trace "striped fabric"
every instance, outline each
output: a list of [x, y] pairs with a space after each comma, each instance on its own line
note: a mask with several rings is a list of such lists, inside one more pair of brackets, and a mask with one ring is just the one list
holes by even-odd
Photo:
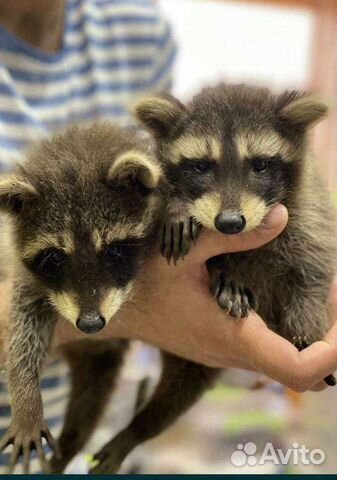
[[[140, 96], [167, 90], [170, 86], [172, 66], [175, 54], [175, 46], [169, 27], [152, 0], [67, 0], [62, 51], [56, 54], [47, 54], [31, 46], [0, 27], [0, 171], [9, 171], [22, 156], [30, 144], [73, 123], [88, 122], [98, 119], [113, 119], [124, 125], [132, 125], [128, 111], [131, 103]], [[46, 367], [42, 387], [47, 422], [55, 436], [60, 431], [65, 404], [69, 388], [65, 365], [61, 362], [53, 362]], [[10, 411], [6, 381], [0, 378], [0, 436], [10, 423]], [[0, 456], [0, 473], [3, 473], [10, 453]], [[38, 472], [39, 466], [35, 455], [32, 465], [32, 473]], [[22, 472], [18, 466], [16, 473]]]
[[102, 118], [115, 118], [125, 125], [130, 121], [128, 109], [134, 98], [150, 92], [165, 90], [169, 87], [171, 67], [175, 53], [175, 47], [168, 24], [164, 21], [151, 0], [68, 0], [62, 50], [55, 54], [48, 54], [30, 46], [4, 29], [0, 28], [0, 169], [7, 170], [17, 159], [17, 154], [22, 152], [30, 143], [70, 124]]

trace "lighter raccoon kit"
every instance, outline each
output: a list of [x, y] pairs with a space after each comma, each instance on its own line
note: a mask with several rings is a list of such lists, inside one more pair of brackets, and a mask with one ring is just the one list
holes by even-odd
[[[302, 348], [324, 336], [330, 324], [329, 292], [335, 272], [336, 255], [335, 217], [327, 191], [321, 182], [309, 148], [308, 131], [326, 115], [327, 107], [312, 97], [294, 92], [274, 96], [269, 90], [239, 85], [220, 85], [214, 88], [205, 89], [186, 106], [171, 96], [142, 100], [136, 107], [136, 116], [155, 138], [157, 145], [157, 155], [164, 167], [168, 183], [168, 214], [162, 240], [162, 254], [176, 261], [187, 254], [201, 227], [218, 230], [226, 235], [257, 229], [272, 206], [280, 202], [288, 208], [289, 222], [282, 234], [270, 243], [254, 251], [224, 255], [209, 260], [208, 265], [211, 281], [211, 291], [221, 307], [235, 319], [247, 316], [250, 309], [255, 309], [272, 329]], [[219, 371], [165, 354], [162, 375], [157, 389], [148, 404], [135, 418], [110, 444], [110, 456], [102, 457], [106, 472], [116, 471], [125, 456], [138, 444], [160, 433], [196, 402], [217, 376]], [[331, 375], [325, 379], [330, 384], [335, 384], [335, 378]]]
[[335, 214], [309, 148], [308, 131], [326, 115], [327, 107], [313, 97], [292, 92], [274, 96], [268, 89], [222, 84], [214, 88], [205, 89], [186, 106], [172, 97], [147, 99], [137, 104], [136, 114], [145, 127], [154, 135], [158, 148], [157, 154], [164, 167], [169, 187], [168, 216], [162, 239], [162, 252], [169, 260], [172, 256], [175, 261], [188, 253], [192, 241], [197, 237], [200, 227], [217, 230], [225, 234], [236, 234], [256, 229], [274, 204], [283, 203], [289, 211], [289, 222], [283, 233], [270, 243], [256, 250], [219, 256], [210, 260], [208, 266], [211, 278], [211, 291], [222, 308], [235, 318], [246, 317], [250, 309], [255, 309], [272, 329], [291, 341], [311, 343], [323, 337], [330, 324], [328, 296], [336, 268], [336, 247]]
[[[200, 92], [187, 107], [172, 97], [153, 98], [141, 101], [136, 108], [136, 116], [153, 135], [157, 144], [157, 156], [164, 167], [167, 183], [167, 220], [163, 231], [162, 252], [167, 258], [177, 260], [187, 254], [201, 227], [216, 229], [225, 234], [233, 234], [258, 228], [272, 206], [281, 201], [289, 210], [289, 222], [282, 234], [272, 242], [254, 251], [224, 255], [211, 259], [208, 263], [212, 292], [221, 307], [234, 318], [246, 317], [250, 309], [255, 308], [270, 327], [301, 348], [323, 337], [329, 326], [330, 318], [328, 296], [335, 272], [336, 256], [335, 220], [326, 189], [321, 182], [310, 152], [307, 131], [326, 115], [326, 106], [311, 97], [293, 92], [277, 96], [267, 90], [243, 86], [220, 85]], [[125, 429], [112, 439], [96, 457], [101, 463], [91, 471], [94, 473], [115, 473], [126, 456], [139, 444], [161, 433], [196, 402], [218, 377], [219, 371], [162, 352], [163, 366], [160, 381], [150, 400]], [[334, 376], [328, 376], [326, 382], [335, 383]]]

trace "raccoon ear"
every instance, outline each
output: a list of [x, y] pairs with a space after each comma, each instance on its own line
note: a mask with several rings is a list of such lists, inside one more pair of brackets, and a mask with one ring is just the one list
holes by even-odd
[[13, 213], [17, 214], [21, 211], [24, 204], [25, 203], [30, 201], [37, 197], [38, 193], [33, 185], [14, 174], [7, 174], [0, 177], [0, 209], [9, 213]]
[[140, 187], [143, 194], [148, 193], [158, 187], [160, 181], [162, 176], [162, 171], [159, 165], [149, 156], [146, 153], [134, 150], [132, 150], [119, 155], [112, 165], [108, 173], [108, 183], [113, 183], [125, 187], [130, 186], [131, 188]]
[[134, 116], [142, 123], [144, 127], [157, 137], [168, 137], [174, 126], [185, 117], [187, 112], [185, 106], [175, 98], [172, 96], [168, 95], [164, 97], [156, 97], [144, 99], [137, 103], [134, 108]]
[[328, 105], [313, 95], [307, 95], [300, 97], [296, 97], [281, 109], [280, 113], [281, 119], [294, 126], [305, 128], [310, 128], [314, 126], [326, 117], [328, 113]]

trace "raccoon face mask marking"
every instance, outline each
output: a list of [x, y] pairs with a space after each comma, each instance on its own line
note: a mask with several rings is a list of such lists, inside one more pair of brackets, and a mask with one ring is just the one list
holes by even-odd
[[[325, 117], [327, 113], [326, 105], [312, 96], [289, 92], [275, 96], [269, 90], [241, 85], [222, 85], [205, 89], [186, 106], [171, 97], [165, 97], [165, 103], [160, 98], [138, 103], [136, 107], [136, 116], [150, 132], [154, 133], [158, 146], [158, 155], [163, 163], [170, 187], [170, 194], [174, 201], [174, 214], [179, 217], [177, 204], [181, 204], [182, 214], [189, 215], [204, 227], [216, 229], [228, 234], [251, 230], [257, 227], [274, 204], [280, 202], [287, 203], [287, 198], [296, 187], [303, 163], [306, 159], [306, 134], [309, 129]], [[175, 121], [171, 122], [173, 113]]]
[[162, 179], [161, 167], [154, 159], [148, 149], [148, 145], [134, 134], [108, 124], [97, 124], [87, 128], [71, 128], [66, 133], [42, 144], [15, 174], [0, 178], [0, 207], [11, 217], [12, 233], [18, 258], [25, 272], [49, 300], [51, 304], [62, 316], [86, 333], [94, 333], [105, 326], [130, 296], [141, 267], [155, 239], [160, 218], [161, 196], [159, 185]]
[[75, 325], [79, 318], [80, 314], [80, 310], [78, 298], [74, 292], [52, 292], [52, 290], [49, 294], [49, 300], [56, 310], [60, 313], [62, 317], [66, 319]]

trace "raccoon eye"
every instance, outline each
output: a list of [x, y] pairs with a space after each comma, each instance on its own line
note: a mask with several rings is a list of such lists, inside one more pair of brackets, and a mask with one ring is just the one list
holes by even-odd
[[127, 241], [129, 242], [128, 243], [112, 244], [108, 246], [104, 253], [105, 258], [108, 263], [114, 263], [129, 257], [133, 256], [136, 252], [136, 245], [132, 242]]
[[251, 164], [252, 166], [253, 171], [257, 173], [261, 173], [265, 172], [268, 168], [269, 164], [268, 160], [264, 159], [262, 159], [256, 158], [258, 159], [254, 159]]
[[107, 259], [112, 261], [116, 259], [116, 257], [121, 257], [123, 252], [123, 250], [122, 245], [112, 245], [108, 247], [105, 253], [105, 256]]
[[193, 168], [195, 172], [200, 173], [206, 173], [210, 171], [212, 167], [212, 163], [210, 161], [206, 160], [201, 160], [199, 161], [193, 162]]
[[64, 264], [66, 259], [66, 255], [64, 251], [59, 249], [49, 248], [40, 254], [37, 259], [37, 271], [41, 274], [46, 277], [54, 277], [59, 273], [62, 268]]

